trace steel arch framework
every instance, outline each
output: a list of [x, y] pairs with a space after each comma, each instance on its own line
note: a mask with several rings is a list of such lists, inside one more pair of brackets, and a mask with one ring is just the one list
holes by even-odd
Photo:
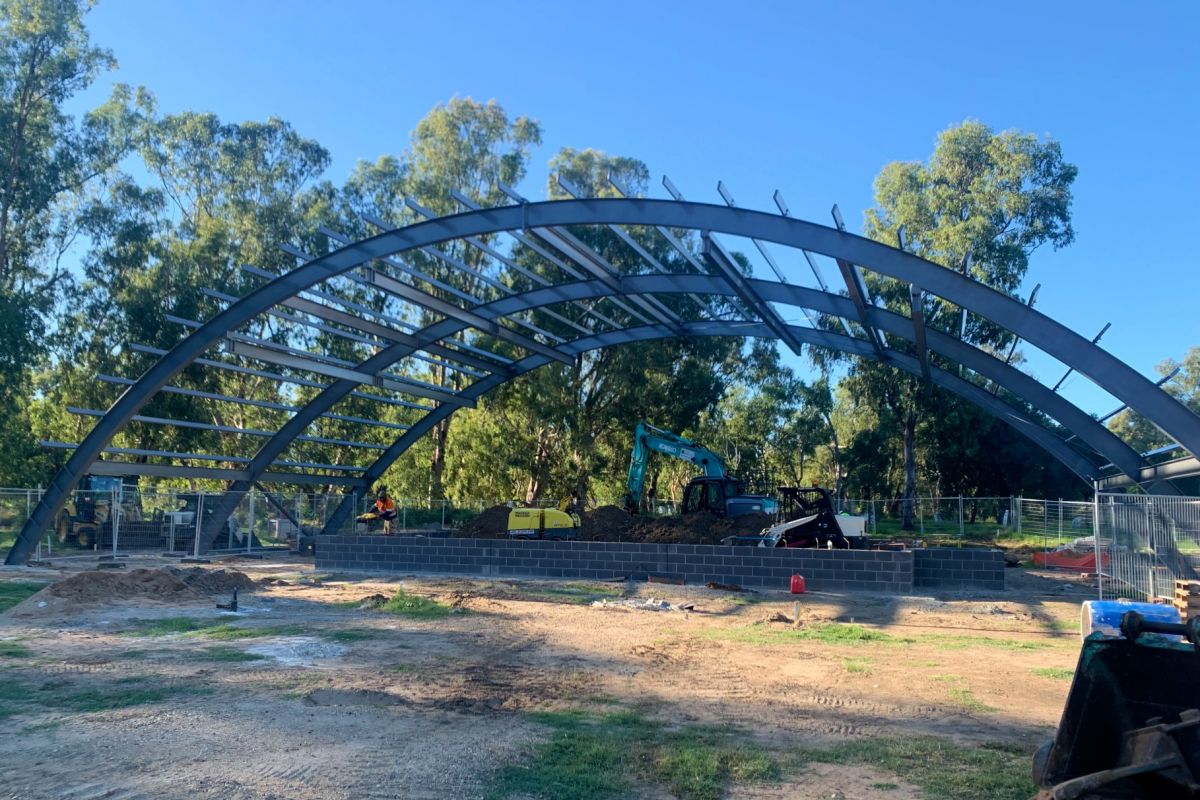
[[[1200, 453], [1200, 419], [1159, 387], [1093, 343], [1019, 301], [909, 253], [833, 228], [764, 212], [676, 200], [611, 198], [539, 202], [476, 210], [420, 222], [359, 241], [304, 264], [239, 299], [201, 325], [143, 374], [108, 410], [53, 479], [8, 556], [8, 564], [24, 561], [71, 491], [119, 431], [177, 374], [234, 330], [327, 279], [372, 262], [457, 239], [469, 240], [501, 232], [561, 232], [566, 225], [626, 225], [727, 234], [823, 254], [843, 265], [858, 265], [934, 294], [998, 324], [1093, 380], [1133, 409], [1146, 416], [1192, 454]], [[536, 354], [484, 376], [461, 394], [471, 399], [553, 358], [631, 341], [678, 335], [719, 335], [663, 318], [648, 301], [656, 294], [695, 293], [735, 295], [758, 313], [758, 334], [810, 343], [889, 361], [902, 369], [930, 375], [934, 383], [957, 392], [1016, 426], [1087, 480], [1099, 478], [1097, 469], [1053, 434], [985, 391], [947, 372], [929, 372], [923, 349], [918, 359], [877, 344], [874, 328], [915, 341], [985, 376], [1057, 420], [1134, 480], [1145, 467], [1140, 457], [1097, 422], [1036, 381], [981, 350], [936, 330], [914, 327], [915, 321], [860, 302], [851, 285], [851, 298], [776, 281], [742, 280], [740, 276], [667, 274], [611, 275], [584, 264], [596, 279], [550, 286], [467, 308], [438, 306], [445, 318], [385, 348], [325, 388], [276, 432], [234, 480], [233, 490], [248, 488], [316, 418], [383, 368], [467, 328], [482, 328], [527, 310], [580, 299], [608, 297], [631, 299], [663, 324], [615, 330], [549, 348], [534, 340], [524, 345]], [[799, 306], [861, 322], [870, 335], [865, 339], [792, 326], [781, 329], [768, 302]], [[353, 484], [355, 493], [363, 491], [401, 452], [459, 405], [439, 405], [391, 445]], [[232, 506], [214, 516], [213, 526], [220, 527]]]

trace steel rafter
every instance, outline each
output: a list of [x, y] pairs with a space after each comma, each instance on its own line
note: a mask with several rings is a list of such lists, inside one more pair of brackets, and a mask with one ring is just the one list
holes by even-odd
[[[48, 527], [77, 483], [115, 435], [148, 400], [216, 342], [271, 307], [318, 284], [377, 259], [467, 236], [482, 237], [498, 232], [580, 225], [635, 225], [707, 231], [760, 240], [810, 251], [852, 264], [863, 264], [878, 273], [914, 285], [997, 323], [1092, 380], [1150, 420], [1192, 454], [1200, 452], [1200, 417], [1115, 357], [1050, 318], [993, 289], [916, 256], [843, 231], [773, 214], [701, 203], [625, 198], [605, 198], [528, 203], [457, 214], [388, 231], [312, 260], [254, 290], [209, 319], [151, 367], [119, 399], [78, 446], [46, 490], [9, 553], [8, 563], [22, 563], [30, 554], [40, 532]], [[276, 435], [287, 441], [303, 433], [311, 418], [297, 414]], [[336, 381], [325, 393], [349, 393], [355, 385], [350, 381]], [[488, 376], [477, 383], [501, 381], [499, 376]], [[632, 285], [624, 285], [625, 292], [633, 294]]]
[[924, 314], [924, 294], [920, 288], [910, 284], [910, 306], [912, 323], [914, 335], [913, 340], [916, 346], [922, 376], [926, 383], [932, 383], [929, 365], [928, 350], [926, 340], [926, 322]]
[[[934, 383], [978, 405], [1035, 442], [1091, 485], [1099, 476], [1097, 467], [1044, 428], [1018, 410], [993, 397], [980, 387], [940, 368], [930, 367]], [[348, 493], [327, 520], [323, 533], [339, 531], [357, 501], [394, 461], [442, 420], [454, 413], [452, 408], [441, 408], [429, 414], [399, 439], [365, 471], [367, 484]], [[675, 333], [666, 326], [655, 325], [608, 332], [566, 343], [560, 349], [572, 354], [623, 344], [675, 337]], [[792, 335], [803, 343], [837, 350], [861, 357], [872, 358], [876, 354], [866, 341], [829, 331], [794, 326], [789, 326]], [[765, 323], [714, 320], [685, 324], [688, 336], [726, 336], [772, 338], [775, 334]], [[913, 375], [921, 375], [921, 367], [914, 357], [894, 351], [887, 351], [888, 363]], [[500, 385], [504, 381], [489, 377], [472, 385], [465, 392], [477, 398]], [[550, 362], [543, 356], [530, 356], [515, 365], [521, 373], [531, 371]]]
[[776, 337], [782, 341], [798, 356], [802, 356], [802, 346], [800, 340], [792, 334], [784, 321], [754, 290], [749, 281], [721, 244], [710, 235], [705, 234], [703, 238], [703, 252], [705, 257], [713, 266], [721, 277], [731, 286], [738, 297], [755, 312]]

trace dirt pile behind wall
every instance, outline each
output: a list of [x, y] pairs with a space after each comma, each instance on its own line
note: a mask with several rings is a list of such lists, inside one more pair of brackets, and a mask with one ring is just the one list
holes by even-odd
[[[587, 511], [581, 515], [580, 539], [590, 541], [630, 541], [652, 543], [718, 544], [721, 539], [733, 535], [754, 535], [773, 523], [773, 518], [765, 514], [753, 514], [731, 519], [707, 513], [690, 514], [685, 517], [668, 517], [658, 518], [632, 515], [616, 505], [606, 505]], [[502, 538], [506, 535], [509, 506], [498, 505], [487, 509], [478, 517], [465, 525], [457, 535], [474, 538]]]
[[652, 543], [703, 544], [719, 544], [721, 539], [733, 535], [754, 535], [772, 524], [772, 518], [765, 514], [753, 514], [735, 518], [726, 518], [707, 513], [696, 513], [682, 517], [642, 519], [628, 531], [623, 540]]
[[479, 516], [464, 525], [460, 533], [455, 535], [470, 538], [492, 538], [503, 537], [507, 536], [508, 516], [511, 509], [505, 504], [500, 504], [488, 508], [481, 512]]

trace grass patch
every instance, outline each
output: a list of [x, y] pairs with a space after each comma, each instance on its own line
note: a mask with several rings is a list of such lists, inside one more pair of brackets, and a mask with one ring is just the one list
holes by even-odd
[[49, 680], [38, 687], [12, 682], [0, 683], [0, 716], [9, 716], [34, 710], [56, 709], [80, 713], [93, 713], [161, 702], [178, 697], [212, 693], [212, 689], [200, 686], [164, 686], [148, 685], [143, 678], [131, 677], [108, 684], [95, 685], [79, 688], [67, 680]]
[[206, 638], [217, 640], [234, 640], [281, 636], [298, 636], [308, 634], [309, 630], [302, 625], [294, 624], [287, 624], [248, 628], [240, 627], [226, 623], [202, 629], [196, 633]]
[[734, 594], [724, 598], [727, 603], [734, 606], [749, 606], [758, 604], [766, 601], [765, 598], [746, 594]]
[[551, 727], [552, 737], [536, 749], [529, 763], [503, 768], [489, 799], [500, 800], [516, 795], [571, 800], [600, 800], [629, 795], [640, 785], [656, 785], [685, 800], [715, 800], [723, 795], [728, 784], [734, 781], [769, 780], [778, 776], [778, 766], [768, 754], [741, 746], [730, 732], [693, 727], [672, 730], [631, 711], [602, 715], [574, 711], [533, 714], [529, 717]]
[[1051, 646], [1051, 642], [1030, 640], [994, 638], [979, 636], [947, 635], [936, 634], [920, 637], [919, 641], [931, 644], [938, 650], [957, 650], [977, 647], [1010, 650], [1040, 650]]
[[888, 771], [919, 787], [930, 800], [1026, 800], [1037, 791], [1029, 777], [1029, 753], [1007, 745], [986, 745], [974, 748], [963, 746], [935, 737], [924, 736], [899, 739], [875, 739], [846, 742], [829, 751], [800, 751], [800, 758], [812, 762], [861, 765]]
[[899, 788], [899, 784], [888, 782], [878, 782], [872, 784], [871, 788], [878, 790], [895, 790]]
[[389, 666], [389, 671], [399, 673], [411, 673], [417, 670], [416, 664], [405, 663], [400, 663]]
[[763, 645], [782, 644], [799, 641], [815, 641], [826, 644], [841, 645], [856, 645], [869, 643], [908, 644], [916, 640], [899, 637], [852, 623], [824, 623], [797, 628], [768, 626], [760, 623], [748, 626], [705, 630], [703, 635], [708, 638]]
[[948, 689], [948, 694], [953, 701], [961, 708], [966, 711], [973, 713], [988, 713], [998, 710], [985, 704], [973, 695], [969, 689], [962, 687], [952, 687]]
[[219, 640], [234, 640], [275, 636], [291, 636], [302, 635], [308, 632], [306, 628], [300, 625], [291, 624], [256, 627], [241, 627], [222, 620], [237, 619], [227, 615], [216, 620], [205, 620], [188, 617], [173, 617], [149, 620], [133, 620], [134, 629], [125, 633], [136, 636], [157, 637], [172, 635], [187, 635]]
[[1072, 680], [1074, 676], [1074, 670], [1070, 669], [1056, 668], [1033, 668], [1029, 670], [1033, 675], [1059, 680]]
[[161, 702], [179, 693], [162, 687], [141, 689], [125, 688], [116, 688], [109, 690], [94, 688], [83, 689], [42, 699], [42, 703], [67, 710], [83, 713], [93, 713]]
[[28, 658], [33, 656], [32, 650], [16, 642], [8, 641], [0, 641], [0, 658]]
[[871, 659], [863, 658], [848, 657], [843, 659], [843, 667], [846, 672], [854, 674], [870, 674], [874, 663]]
[[[975, 647], [1007, 650], [1028, 651], [1045, 649], [1057, 643], [1044, 641], [992, 638], [977, 636], [938, 634], [911, 636], [899, 636], [853, 623], [821, 623], [795, 628], [756, 624], [741, 627], [709, 629], [700, 634], [708, 638], [760, 645], [777, 645], [791, 642], [814, 641], [825, 644], [853, 646], [867, 644], [908, 645], [921, 644], [930, 645], [939, 650], [957, 650]], [[937, 662], [927, 662], [933, 666]]]
[[231, 646], [218, 645], [202, 648], [199, 655], [200, 660], [212, 662], [239, 663], [263, 660], [267, 657], [260, 654], [247, 652]]
[[395, 595], [386, 603], [380, 607], [381, 611], [397, 615], [421, 619], [438, 618], [448, 615], [451, 610], [449, 606], [424, 596], [408, 594], [404, 589], [398, 589]]
[[131, 635], [154, 637], [192, 633], [216, 624], [209, 621], [204, 621], [190, 617], [169, 617], [157, 619], [135, 619], [131, 621], [134, 626], [133, 630], [127, 632]]
[[606, 597], [617, 597], [623, 594], [623, 588], [609, 585], [580, 583], [567, 583], [554, 586], [524, 585], [517, 587], [521, 594], [534, 599], [582, 604], [587, 604]]
[[46, 583], [23, 582], [13, 581], [1, 581], [0, 586], [0, 613], [18, 604], [45, 587]]

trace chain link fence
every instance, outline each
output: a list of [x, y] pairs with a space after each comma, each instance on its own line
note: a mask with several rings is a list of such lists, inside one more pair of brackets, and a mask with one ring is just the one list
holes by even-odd
[[867, 521], [866, 530], [871, 536], [944, 536], [983, 541], [992, 540], [1016, 527], [1017, 497], [955, 497], [918, 497], [911, 500], [913, 528], [909, 531], [903, 528], [905, 499], [901, 498], [861, 499], [848, 498], [834, 501], [835, 512], [866, 517]]
[[[115, 479], [91, 482], [92, 487], [73, 492], [61, 512], [39, 538], [33, 560], [154, 552], [197, 555], [206, 532], [211, 530], [217, 516], [229, 515], [214, 535], [207, 552], [247, 552], [298, 547], [298, 536], [318, 536], [344, 498], [340, 493], [282, 493], [253, 489], [244, 493], [137, 488]], [[392, 530], [441, 536], [479, 513], [485, 505], [481, 502], [454, 505], [448, 500], [393, 498], [397, 512]], [[0, 489], [0, 561], [5, 557], [42, 495], [41, 489]], [[375, 496], [359, 498], [336, 532], [370, 531], [379, 528], [378, 521], [359, 519], [373, 508]]]
[[[968, 544], [1002, 542], [1034, 552], [1034, 565], [1098, 573], [1101, 597], [1127, 597], [1148, 600], [1172, 595], [1174, 580], [1200, 580], [1200, 498], [1101, 493], [1091, 502], [1009, 497], [919, 497], [912, 501], [913, 529], [903, 530], [904, 501], [900, 498], [835, 500], [835, 511], [865, 517], [867, 535]], [[66, 506], [40, 538], [33, 559], [84, 557], [152, 552], [195, 554], [199, 551], [197, 534], [210, 530], [216, 517], [233, 508], [213, 539], [208, 552], [251, 552], [275, 548], [297, 549], [299, 539], [318, 536], [343, 500], [342, 494], [271, 492], [255, 489], [240, 495], [177, 489], [142, 489], [113, 478], [74, 492]], [[397, 511], [392, 531], [445, 536], [491, 504], [482, 501], [454, 504], [445, 500], [393, 498]], [[41, 489], [0, 488], [0, 559], [5, 555], [42, 496]], [[377, 532], [381, 522], [363, 518], [373, 507], [374, 496], [361, 497], [336, 532]], [[677, 510], [664, 501], [659, 513], [669, 514]]]

